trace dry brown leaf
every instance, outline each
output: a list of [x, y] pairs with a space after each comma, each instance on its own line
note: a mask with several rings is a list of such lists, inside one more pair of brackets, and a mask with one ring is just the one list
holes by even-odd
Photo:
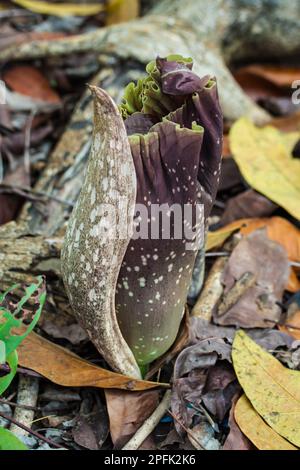
[[18, 348], [19, 362], [21, 366], [31, 369], [39, 373], [55, 383], [63, 386], [109, 388], [123, 389], [133, 391], [137, 391], [151, 389], [159, 386], [166, 387], [168, 384], [162, 384], [133, 379], [98, 367], [97, 366], [82, 359], [78, 356], [68, 350], [53, 343], [34, 333], [30, 333]]
[[136, 392], [132, 393], [123, 391], [110, 390], [106, 390], [105, 393], [109, 418], [111, 438], [114, 444], [117, 448], [123, 447], [123, 446], [158, 406], [159, 400], [159, 392], [155, 390], [140, 392]]
[[252, 406], [246, 395], [243, 395], [236, 404], [234, 411], [235, 420], [242, 431], [259, 450], [297, 450], [297, 448], [295, 447], [269, 427]]
[[213, 315], [215, 323], [225, 326], [233, 325], [245, 328], [265, 328], [273, 325], [280, 320], [281, 310], [277, 303], [282, 301], [283, 292], [288, 280], [290, 269], [286, 251], [280, 244], [271, 240], [267, 237], [265, 229], [259, 229], [244, 237], [233, 250], [222, 274], [222, 283], [224, 287], [224, 293]]
[[[243, 219], [243, 226], [241, 229], [241, 234], [247, 235], [259, 228], [266, 227], [268, 236], [272, 240], [277, 242], [284, 246], [287, 252], [290, 261], [300, 262], [300, 230], [285, 219], [280, 217], [273, 217], [269, 218]], [[226, 228], [230, 229], [231, 225]]]
[[3, 75], [3, 79], [7, 86], [9, 86], [13, 91], [45, 102], [59, 104], [60, 102], [60, 98], [56, 92], [51, 88], [48, 81], [40, 71], [34, 67], [26, 65], [16, 65], [6, 71]]
[[294, 81], [299, 79], [300, 73], [300, 67], [280, 67], [271, 65], [261, 64], [251, 65], [242, 68], [239, 70], [252, 76], [261, 77], [279, 87], [289, 88], [290, 90], [291, 85]]
[[[235, 230], [240, 229], [240, 233], [243, 235], [247, 235], [259, 228], [266, 227], [268, 238], [281, 244], [286, 250], [290, 261], [300, 262], [300, 230], [285, 219], [280, 217], [272, 217], [270, 218], [266, 218], [240, 219], [214, 232], [209, 232], [207, 240], [207, 250], [214, 248], [223, 244], [224, 242]], [[300, 282], [297, 277], [295, 272], [292, 268], [287, 289], [292, 292], [297, 292], [300, 288]]]
[[284, 132], [290, 132], [299, 131], [300, 129], [300, 111], [289, 116], [280, 118], [276, 118], [271, 121], [270, 124], [271, 125]]

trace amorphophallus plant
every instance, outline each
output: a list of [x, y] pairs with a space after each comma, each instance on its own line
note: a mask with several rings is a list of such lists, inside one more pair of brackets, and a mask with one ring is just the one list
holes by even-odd
[[215, 198], [219, 178], [222, 143], [222, 117], [215, 79], [208, 76], [200, 79], [192, 70], [192, 60], [175, 55], [149, 63], [146, 69], [148, 75], [136, 84], [129, 84], [125, 91], [123, 102], [119, 110], [104, 90], [90, 86], [94, 100], [94, 128], [92, 148], [81, 192], [69, 221], [62, 256], [62, 267], [64, 280], [72, 307], [95, 345], [114, 370], [139, 378], [142, 369], [166, 351], [175, 340], [183, 314], [196, 256], [207, 218]]

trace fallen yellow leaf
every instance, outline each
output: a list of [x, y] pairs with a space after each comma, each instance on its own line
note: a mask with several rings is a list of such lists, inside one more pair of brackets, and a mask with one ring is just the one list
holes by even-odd
[[243, 219], [234, 222], [218, 230], [211, 232], [210, 230], [207, 234], [206, 245], [204, 250], [209, 251], [219, 246], [222, 246], [227, 239], [236, 231], [240, 229], [243, 225], [244, 224], [244, 220], [251, 220], [249, 219]]
[[99, 367], [82, 359], [78, 356], [66, 349], [55, 344], [32, 332], [26, 338], [18, 348], [19, 364], [24, 367], [31, 369], [39, 373], [53, 382], [60, 385], [71, 387], [86, 387], [109, 388], [125, 389], [130, 391], [145, 390], [157, 387], [166, 387], [169, 385], [153, 382], [133, 379], [110, 371]]
[[253, 340], [242, 331], [238, 331], [235, 336], [232, 351], [232, 356], [234, 368], [238, 379], [243, 389], [252, 405], [259, 414], [276, 432], [287, 439], [292, 443], [299, 447], [300, 445], [300, 372], [287, 369], [276, 359], [270, 354], [257, 345]]
[[232, 126], [229, 137], [230, 141], [230, 147], [234, 158], [237, 163], [242, 174], [248, 183], [255, 189], [282, 207], [297, 219], [300, 219], [300, 160], [293, 158], [291, 154], [295, 145], [300, 138], [300, 132], [283, 133], [271, 126], [260, 128], [256, 127], [251, 121], [246, 118], [241, 118]]
[[138, 17], [140, 9], [139, 6], [139, 0], [126, 0], [126, 2], [123, 1], [118, 7], [119, 8], [113, 7], [108, 7], [107, 10], [108, 15], [106, 22], [107, 25], [116, 24], [123, 22], [130, 21]]
[[238, 401], [234, 410], [234, 417], [240, 429], [259, 450], [297, 450], [297, 448], [291, 444], [277, 433], [270, 427], [265, 422], [254, 409], [245, 394]]
[[88, 4], [68, 3], [53, 3], [45, 1], [35, 0], [11, 0], [15, 3], [23, 7], [24, 8], [39, 14], [45, 14], [57, 16], [66, 16], [70, 15], [79, 16], [90, 16], [95, 15], [107, 9], [112, 9], [116, 7], [121, 4], [125, 0], [112, 0], [106, 5], [102, 4], [98, 2]]

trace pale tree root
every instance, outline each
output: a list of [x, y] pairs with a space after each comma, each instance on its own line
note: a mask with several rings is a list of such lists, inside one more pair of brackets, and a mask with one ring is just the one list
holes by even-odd
[[127, 443], [121, 450], [137, 450], [156, 427], [162, 418], [168, 410], [170, 406], [171, 400], [171, 390], [167, 390], [161, 402], [154, 412], [145, 421], [135, 434]]
[[[18, 391], [17, 398], [17, 404], [21, 405], [15, 408], [14, 416], [14, 420], [20, 423], [29, 428], [31, 428], [32, 423], [34, 419], [34, 410], [22, 408], [22, 404], [23, 405], [34, 408], [37, 404], [38, 395], [39, 391], [39, 379], [34, 377], [26, 376], [21, 374], [19, 377]], [[14, 433], [24, 437], [28, 436], [28, 432], [20, 427], [13, 423], [11, 423], [10, 430]]]

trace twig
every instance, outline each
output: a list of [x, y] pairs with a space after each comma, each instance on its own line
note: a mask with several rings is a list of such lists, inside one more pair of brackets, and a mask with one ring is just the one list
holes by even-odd
[[68, 450], [64, 445], [60, 445], [58, 444], [54, 441], [42, 435], [26, 426], [21, 423], [20, 423], [13, 418], [1, 412], [0, 411], [0, 416], [4, 419], [5, 419], [22, 429], [37, 438], [45, 442], [54, 447], [59, 448], [64, 448]]
[[200, 442], [199, 440], [194, 437], [193, 432], [189, 429], [181, 422], [177, 416], [173, 414], [169, 409], [168, 412], [172, 417], [183, 429], [190, 437], [195, 443], [197, 443], [202, 450], [206, 450], [206, 449]]
[[26, 174], [28, 178], [28, 183], [30, 187], [30, 149], [31, 133], [32, 125], [35, 113], [35, 111], [32, 111], [29, 116], [26, 123], [24, 135], [24, 165]]
[[[30, 199], [42, 202], [46, 202], [47, 199], [53, 200], [69, 207], [73, 208], [74, 202], [66, 200], [51, 194], [49, 194], [43, 191], [39, 191], [26, 186], [18, 185], [9, 185], [4, 183], [0, 183], [0, 193], [3, 192], [12, 192], [24, 197]], [[2, 187], [2, 192], [1, 190]]]
[[237, 280], [231, 289], [224, 295], [218, 308], [218, 317], [224, 315], [232, 306], [236, 304], [238, 300], [242, 297], [245, 292], [255, 284], [256, 278], [254, 274], [250, 272], [245, 272], [241, 277], [241, 278]]
[[18, 8], [14, 9], [11, 9], [3, 11], [0, 11], [0, 19], [4, 19], [8, 18], [9, 19], [18, 17], [33, 16], [31, 17], [41, 18], [41, 15], [38, 14], [27, 10], [21, 9], [16, 9]]
[[17, 403], [1, 398], [0, 399], [0, 403], [6, 404], [12, 407], [16, 407], [26, 409], [26, 410], [41, 411], [41, 408]]
[[[19, 377], [18, 391], [17, 398], [17, 403], [21, 405], [26, 405], [31, 407], [35, 407], [37, 402], [39, 387], [39, 380], [40, 379], [21, 375]], [[29, 428], [34, 418], [35, 410], [32, 409], [30, 410], [19, 407], [16, 407], [14, 413], [14, 419]], [[12, 424], [10, 428], [12, 432], [20, 435], [27, 436], [29, 431], [20, 430], [18, 426]]]
[[204, 319], [210, 321], [212, 314], [213, 309], [216, 304], [220, 298], [223, 292], [223, 286], [221, 282], [222, 274], [224, 269], [227, 262], [227, 258], [221, 257], [216, 260], [209, 274], [203, 289], [196, 303], [193, 308], [192, 312], [192, 316]]
[[167, 390], [160, 404], [152, 414], [143, 424], [138, 430], [135, 434], [127, 443], [121, 450], [137, 450], [154, 429], [160, 421], [161, 419], [167, 411], [170, 405], [171, 395], [171, 390]]
[[230, 255], [230, 253], [226, 252], [207, 252], [209, 253], [205, 253], [205, 257], [229, 257]]

